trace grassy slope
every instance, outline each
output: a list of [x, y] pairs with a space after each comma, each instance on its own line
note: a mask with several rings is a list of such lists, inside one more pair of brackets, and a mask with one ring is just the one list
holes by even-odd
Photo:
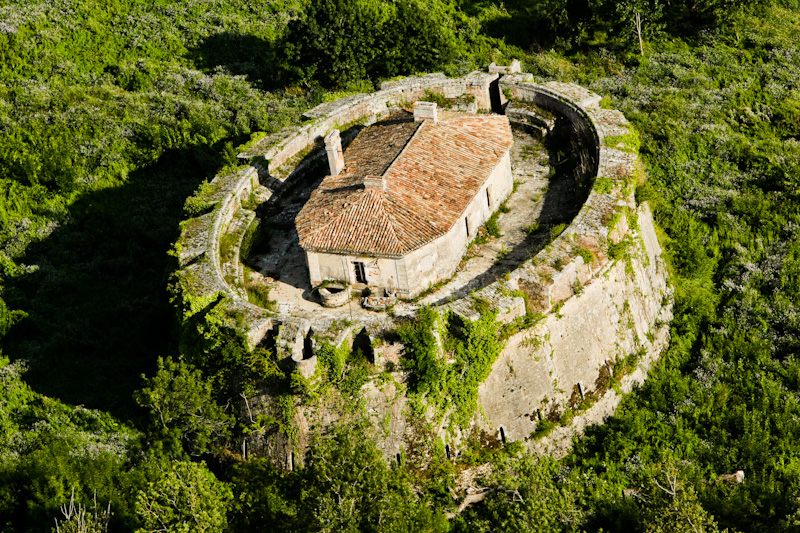
[[[262, 91], [269, 78], [272, 44], [293, 8], [290, 2], [147, 3], [131, 1], [107, 2], [102, 10], [79, 1], [4, 6], [2, 12], [0, 106], [0, 196], [4, 299], [31, 314], [3, 342], [3, 352], [14, 359], [35, 358], [26, 378], [35, 389], [67, 402], [105, 409], [126, 420], [134, 414], [129, 399], [142, 371], [150, 371], [157, 356], [174, 351], [168, 324], [173, 322], [165, 286], [172, 265], [166, 253], [176, 234], [184, 197], [225, 162], [225, 143], [245, 138], [251, 131], [277, 128], [302, 102]], [[790, 527], [786, 517], [798, 511], [800, 450], [796, 444], [800, 371], [794, 356], [798, 343], [797, 179], [800, 175], [797, 14], [775, 10], [765, 17], [748, 21], [738, 35], [694, 37], [690, 46], [679, 41], [652, 46], [647, 62], [622, 64], [617, 53], [593, 44], [571, 61], [551, 51], [525, 57], [530, 69], [543, 76], [573, 78], [612, 98], [642, 132], [653, 192], [643, 191], [661, 203], [656, 215], [668, 235], [678, 293], [672, 348], [641, 392], [630, 396], [616, 417], [581, 440], [567, 461], [574, 479], [592, 479], [583, 496], [589, 529], [628, 530], [642, 517], [635, 506], [619, 498], [620, 489], [644, 484], [664, 463], [679, 463], [683, 479], [724, 526], [767, 531]], [[473, 9], [497, 38], [513, 31], [506, 12]], [[746, 484], [735, 489], [704, 481], [739, 468], [746, 470]], [[51, 512], [65, 498], [62, 490], [34, 508]], [[7, 433], [9, 437], [44, 415], [33, 412]], [[11, 402], [0, 407], [17, 417], [20, 404]]]

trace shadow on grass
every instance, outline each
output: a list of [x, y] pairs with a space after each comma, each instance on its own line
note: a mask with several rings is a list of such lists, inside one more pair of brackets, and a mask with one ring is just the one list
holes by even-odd
[[86, 194], [69, 208], [69, 221], [57, 229], [46, 239], [29, 247], [20, 263], [39, 266], [39, 270], [8, 281], [4, 295], [11, 308], [24, 310], [29, 316], [16, 326], [4, 340], [4, 353], [13, 359], [27, 359], [30, 363], [24, 380], [38, 392], [65, 402], [104, 410], [126, 421], [136, 414], [131, 394], [142, 385], [140, 374], [154, 374], [157, 357], [176, 353], [175, 314], [168, 292], [169, 278], [178, 263], [167, 253], [178, 236], [183, 204], [203, 179], [214, 174], [221, 164], [222, 145], [167, 152], [154, 164], [132, 173], [124, 185]]
[[223, 32], [208, 36], [197, 45], [189, 50], [188, 57], [199, 69], [209, 73], [220, 67], [232, 74], [246, 76], [251, 82], [263, 89], [270, 90], [281, 86], [281, 72], [277, 65], [277, 50], [274, 43], [262, 38], [252, 35], [230, 32]]

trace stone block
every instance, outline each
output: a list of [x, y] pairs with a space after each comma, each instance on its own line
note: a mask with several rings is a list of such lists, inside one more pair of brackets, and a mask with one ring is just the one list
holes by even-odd
[[438, 120], [437, 104], [434, 102], [416, 101], [413, 106], [414, 120], [417, 121], [421, 121], [427, 119], [432, 120], [435, 124]]

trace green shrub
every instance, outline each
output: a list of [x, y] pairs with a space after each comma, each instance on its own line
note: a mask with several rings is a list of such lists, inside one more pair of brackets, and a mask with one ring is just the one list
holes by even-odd
[[402, 0], [395, 2], [380, 0], [323, 0], [307, 4], [304, 15], [289, 23], [287, 37], [283, 44], [282, 66], [291, 78], [306, 84], [316, 82], [328, 87], [340, 86], [367, 78], [374, 80], [431, 69], [450, 61], [456, 51], [457, 41], [449, 16], [452, 8], [441, 2], [422, 2], [418, 0]]
[[487, 221], [485, 225], [487, 233], [491, 236], [497, 238], [503, 237], [498, 222], [499, 212], [495, 211]]

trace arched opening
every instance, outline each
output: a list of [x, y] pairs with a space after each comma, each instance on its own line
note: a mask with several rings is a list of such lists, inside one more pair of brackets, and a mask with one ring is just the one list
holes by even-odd
[[504, 444], [506, 443], [506, 437], [505, 432], [503, 427], [501, 426], [499, 429], [499, 433], [501, 442]]
[[294, 452], [291, 452], [290, 455], [290, 462], [289, 466], [291, 471], [294, 471], [295, 469], [295, 456]]

